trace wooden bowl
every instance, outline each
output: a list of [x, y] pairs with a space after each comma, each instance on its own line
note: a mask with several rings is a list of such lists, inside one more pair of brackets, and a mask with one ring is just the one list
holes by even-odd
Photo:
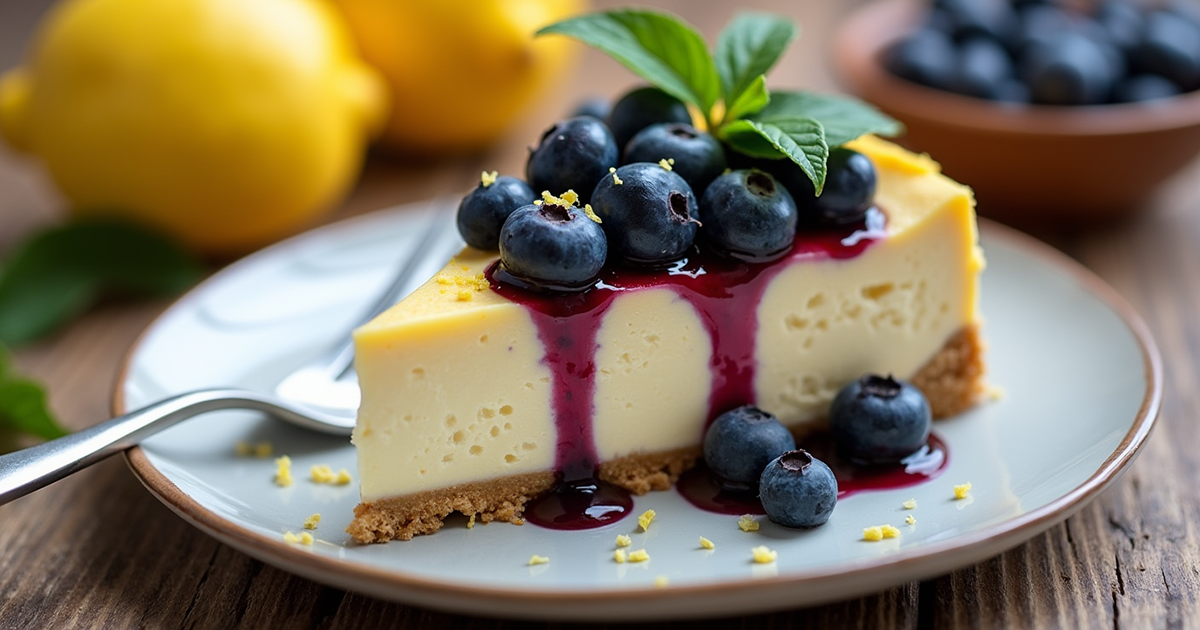
[[913, 150], [926, 152], [943, 164], [944, 173], [974, 188], [980, 213], [1026, 229], [1076, 227], [1123, 218], [1149, 206], [1147, 199], [1155, 187], [1191, 161], [1200, 150], [1200, 91], [1149, 103], [1074, 107], [1005, 105], [927, 88], [891, 75], [881, 64], [883, 50], [919, 25], [926, 4], [908, 0], [881, 0], [858, 9], [839, 27], [834, 39], [836, 68], [849, 90], [905, 123], [908, 131], [899, 141]]

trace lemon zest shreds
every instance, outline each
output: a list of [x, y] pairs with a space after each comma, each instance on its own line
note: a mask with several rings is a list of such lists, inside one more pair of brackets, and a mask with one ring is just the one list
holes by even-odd
[[911, 525], [915, 524], [915, 518], [910, 514], [906, 516], [906, 524]]
[[333, 483], [336, 479], [336, 475], [328, 464], [321, 464], [319, 465], [314, 465], [310, 467], [310, 475], [313, 482], [318, 483]]
[[706, 550], [711, 550], [715, 549], [714, 543], [710, 540], [700, 535], [699, 540], [700, 547]]
[[661, 159], [658, 163], [659, 166], [665, 170], [672, 171], [675, 161], [672, 157], [668, 159]]
[[643, 531], [648, 531], [649, 526], [653, 521], [656, 515], [655, 510], [649, 509], [640, 516], [638, 518], [639, 525]]
[[883, 539], [883, 535], [882, 528], [878, 526], [871, 527], [868, 527], [863, 529], [863, 540], [870, 541], [878, 541]]
[[579, 197], [577, 193], [572, 189], [568, 189], [566, 192], [560, 195], [560, 199], [570, 205], [573, 206], [577, 204]]
[[476, 514], [471, 514], [467, 523], [466, 528], [469, 529], [473, 529], [476, 521]]
[[292, 531], [286, 531], [283, 536], [285, 543], [294, 544], [300, 544], [310, 546], [312, 545], [315, 539], [309, 532], [303, 532], [298, 535], [291, 532]]
[[602, 224], [601, 218], [597, 215], [595, 213], [591, 205], [590, 204], [586, 204], [583, 209], [586, 216], [593, 221], [598, 224]]
[[549, 563], [549, 558], [544, 556], [540, 556], [535, 554], [531, 556], [527, 564], [530, 566], [545, 564]]
[[649, 554], [643, 549], [633, 551], [628, 554], [628, 560], [633, 563], [640, 562], [648, 561], [650, 558]]
[[900, 535], [900, 530], [897, 528], [889, 524], [884, 524], [886, 525], [881, 526], [881, 531], [883, 538], [887, 539], [890, 538], [898, 538]]
[[777, 551], [772, 550], [765, 546], [757, 546], [752, 549], [752, 555], [755, 563], [764, 564], [774, 562], [777, 558]]
[[915, 498], [913, 498], [906, 501], [901, 505], [907, 510], [911, 510], [917, 508], [917, 502]]
[[618, 534], [616, 538], [616, 547], [626, 547], [630, 546], [632, 541], [630, 536], [622, 534]]
[[655, 582], [654, 584], [656, 588], [666, 588], [669, 584], [669, 580], [666, 576], [660, 575], [655, 578]]
[[612, 176], [614, 185], [623, 185], [623, 180], [617, 175], [615, 167], [610, 167], [609, 172]]
[[481, 175], [481, 183], [484, 188], [486, 188], [495, 183], [498, 176], [498, 171], [493, 171], [489, 172], [484, 170]]
[[336, 478], [333, 482], [337, 485], [347, 485], [352, 481], [352, 477], [350, 473], [345, 469], [339, 469]]
[[625, 563], [627, 559], [626, 552], [622, 549], [618, 549], [614, 551], [613, 557], [615, 562], [619, 564]]
[[964, 484], [956, 485], [953, 488], [955, 500], [960, 500], [966, 498], [973, 485], [969, 482]]
[[757, 531], [759, 528], [759, 524], [751, 514], [741, 515], [738, 521], [738, 526], [742, 531], [749, 532]]
[[316, 529], [318, 525], [321, 520], [321, 516], [319, 513], [315, 513], [306, 519], [303, 524], [304, 528], [309, 530]]
[[273, 453], [273, 443], [264, 441], [253, 446], [253, 455], [257, 458], [264, 459], [271, 456]]
[[287, 455], [283, 455], [275, 460], [276, 466], [275, 483], [282, 487], [286, 487], [292, 485], [291, 460]]

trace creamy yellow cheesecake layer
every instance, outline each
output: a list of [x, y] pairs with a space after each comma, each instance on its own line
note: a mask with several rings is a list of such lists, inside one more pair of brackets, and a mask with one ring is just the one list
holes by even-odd
[[[355, 332], [356, 362], [363, 399], [353, 440], [357, 447], [362, 500], [367, 501], [554, 468], [556, 441], [548, 368], [541, 363], [544, 350], [529, 312], [489, 290], [482, 275], [496, 255], [467, 248], [433, 279], [399, 304]], [[910, 377], [957, 332], [977, 322], [978, 274], [983, 268], [970, 190], [940, 175], [936, 163], [874, 138], [862, 138], [852, 145], [873, 159], [880, 177], [876, 200], [888, 217], [887, 236], [850, 260], [822, 258], [790, 263], [769, 284], [758, 309], [756, 392], [759, 405], [795, 425], [821, 416], [838, 387], [868, 371]], [[711, 385], [711, 342], [693, 307], [669, 287], [617, 294], [597, 332], [594, 432], [596, 451], [602, 461], [635, 453], [651, 453], [698, 445], [702, 436]]]

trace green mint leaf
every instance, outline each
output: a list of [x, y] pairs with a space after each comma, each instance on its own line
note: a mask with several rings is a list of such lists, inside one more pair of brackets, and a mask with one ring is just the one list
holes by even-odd
[[604, 52], [658, 88], [701, 109], [706, 115], [721, 97], [721, 86], [717, 71], [703, 39], [691, 26], [668, 14], [644, 10], [621, 9], [570, 18], [542, 28], [535, 35], [561, 34], [577, 39]]
[[770, 96], [765, 85], [765, 75], [760, 75], [736, 99], [726, 104], [725, 120], [734, 120], [748, 116], [761, 111], [770, 102]]
[[[750, 89], [760, 75], [764, 75], [778, 60], [786, 48], [797, 35], [797, 28], [791, 20], [782, 17], [764, 13], [739, 13], [724, 29], [719, 36], [714, 59], [721, 81], [728, 111], [728, 103], [739, 100], [745, 91]], [[732, 120], [737, 118], [727, 114], [725, 120]]]
[[722, 126], [719, 131], [721, 137], [735, 149], [752, 157], [775, 159], [785, 157], [796, 163], [813, 182], [818, 195], [822, 192], [826, 174], [826, 165], [829, 149], [821, 122], [811, 118], [794, 118], [790, 119], [775, 119], [770, 122], [751, 120], [737, 120]]
[[820, 122], [824, 129], [826, 143], [831, 147], [839, 146], [867, 133], [885, 136], [894, 136], [903, 132], [903, 125], [868, 104], [850, 97], [810, 92], [777, 91], [771, 93], [770, 103], [752, 118], [766, 123], [782, 119], [811, 118]]
[[56, 419], [47, 405], [45, 393], [41, 386], [31, 380], [21, 378], [13, 372], [11, 357], [6, 348], [0, 345], [0, 430], [5, 429], [21, 432], [45, 439], [53, 439], [67, 434]]
[[26, 342], [48, 333], [85, 310], [104, 292], [114, 291], [143, 295], [173, 295], [191, 286], [203, 275], [203, 268], [177, 245], [146, 229], [106, 220], [90, 220], [52, 228], [38, 233], [18, 247], [0, 271], [0, 342], [15, 344]]

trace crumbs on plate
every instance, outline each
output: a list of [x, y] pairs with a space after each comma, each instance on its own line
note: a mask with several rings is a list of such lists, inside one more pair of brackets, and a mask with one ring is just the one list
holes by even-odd
[[753, 515], [750, 514], [746, 514], [739, 517], [738, 524], [739, 529], [745, 532], [751, 532], [759, 530], [760, 525]]

